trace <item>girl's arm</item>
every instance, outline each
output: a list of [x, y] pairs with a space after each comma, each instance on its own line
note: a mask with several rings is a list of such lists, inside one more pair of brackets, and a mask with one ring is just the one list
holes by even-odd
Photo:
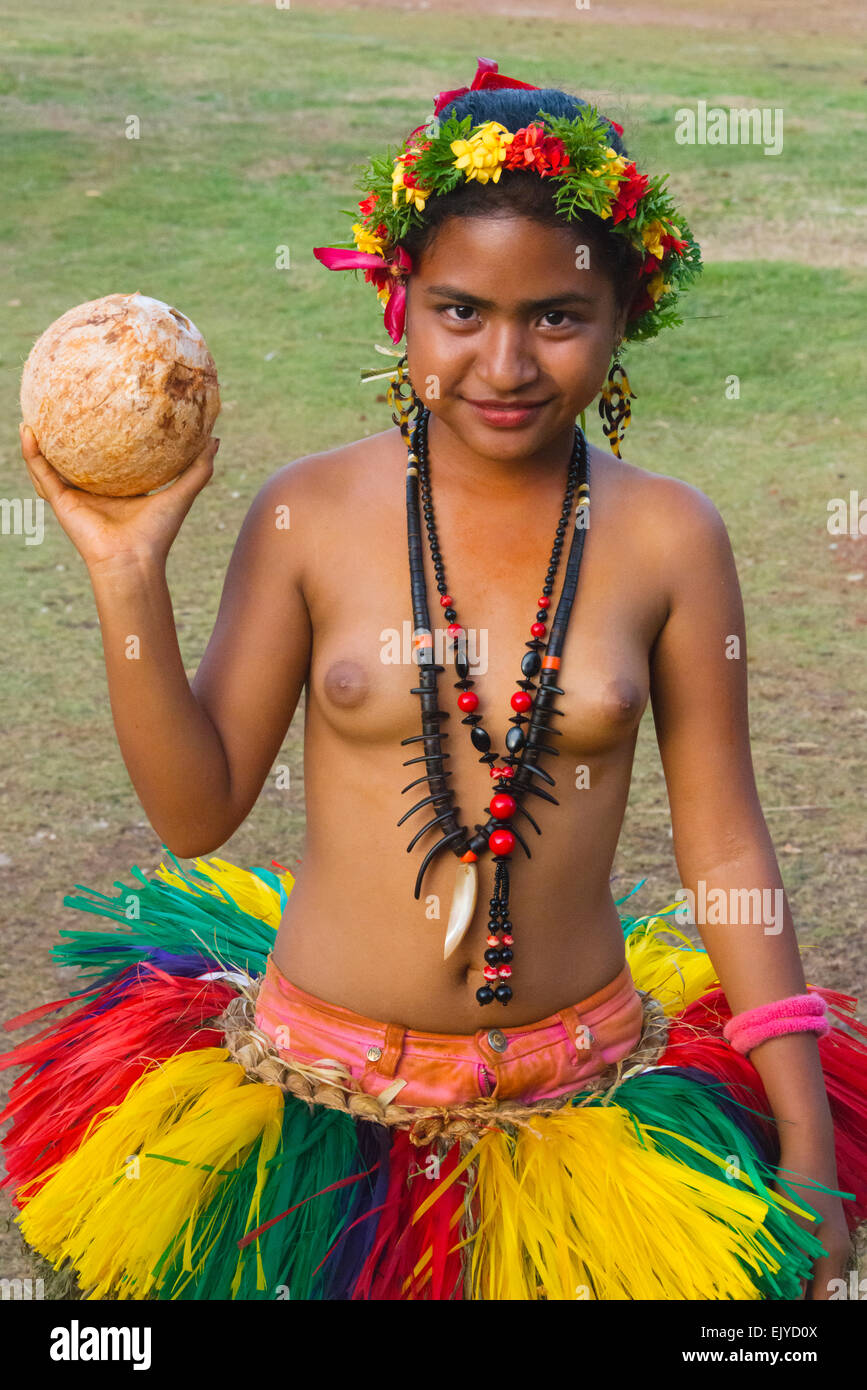
[[[805, 991], [806, 983], [793, 924], [773, 847], [758, 798], [750, 748], [743, 604], [731, 547], [722, 518], [707, 497], [683, 483], [659, 479], [660, 502], [665, 520], [655, 530], [667, 543], [658, 556], [660, 580], [668, 585], [669, 613], [651, 654], [651, 700], [671, 810], [674, 848], [682, 888], [694, 895], [695, 920], [733, 1014]], [[802, 1034], [768, 1040], [750, 1053], [778, 1124], [783, 1166], [834, 1188], [837, 1184], [832, 1123], [815, 1036]], [[830, 1259], [816, 1263], [816, 1284], [841, 1272], [849, 1242], [839, 1200], [819, 1199], [805, 1189], [805, 1198], [825, 1216], [821, 1234]]]
[[[146, 552], [88, 565], [101, 627], [112, 714], [122, 756], [137, 794], [155, 832], [170, 850], [184, 858], [210, 853], [226, 842], [250, 812], [285, 736], [308, 673], [312, 636], [303, 591], [298, 519], [299, 486], [290, 465], [274, 474], [258, 493], [242, 525], [227, 572], [215, 628], [191, 685], [185, 673], [162, 555]], [[295, 512], [295, 528], [285, 525]]]

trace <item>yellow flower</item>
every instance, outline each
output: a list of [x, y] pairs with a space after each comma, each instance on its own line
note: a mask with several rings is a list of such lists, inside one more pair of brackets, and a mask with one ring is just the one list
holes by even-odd
[[352, 225], [353, 236], [358, 250], [367, 254], [383, 254], [384, 239], [369, 231], [360, 222]]
[[[609, 171], [612, 175], [622, 173], [625, 169], [629, 161], [623, 156], [618, 155], [613, 148], [607, 147], [605, 152], [608, 163]], [[615, 186], [618, 181], [614, 180]]]
[[404, 180], [407, 165], [398, 158], [395, 162], [392, 185], [392, 202], [395, 207], [398, 203], [400, 190], [405, 190], [405, 203], [412, 203], [419, 212], [423, 212], [427, 199], [430, 195], [430, 190], [408, 186]]
[[485, 123], [469, 140], [458, 140], [451, 142], [451, 150], [456, 156], [454, 167], [465, 170], [467, 180], [473, 179], [485, 185], [489, 180], [498, 183], [507, 149], [514, 139], [514, 135], [498, 122]]
[[[611, 147], [605, 148], [606, 163], [598, 168], [588, 170], [588, 174], [593, 177], [603, 177], [607, 187], [613, 192], [617, 191], [620, 181], [615, 175], [622, 173], [629, 162], [625, 157], [617, 155], [616, 151]], [[605, 217], [611, 214], [606, 212], [598, 215]]]
[[664, 253], [664, 248], [661, 242], [661, 236], [665, 234], [666, 228], [660, 220], [656, 219], [642, 230], [642, 241], [647, 250], [661, 261]]
[[655, 304], [663, 293], [667, 292], [670, 288], [670, 284], [664, 282], [663, 272], [660, 270], [651, 275], [647, 283], [647, 291]]

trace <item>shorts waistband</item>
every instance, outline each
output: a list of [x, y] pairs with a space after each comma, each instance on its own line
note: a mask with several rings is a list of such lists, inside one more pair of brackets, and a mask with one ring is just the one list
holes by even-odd
[[434, 1033], [364, 1016], [346, 1007], [322, 1000], [297, 986], [286, 977], [269, 954], [266, 970], [266, 986], [291, 1004], [301, 1005], [308, 1014], [317, 1017], [326, 1028], [330, 1022], [337, 1036], [349, 1028], [355, 1037], [381, 1053], [376, 1061], [375, 1070], [382, 1077], [393, 1077], [405, 1049], [442, 1054], [452, 1045], [456, 1061], [470, 1049], [476, 1049], [495, 1069], [503, 1062], [505, 1053], [512, 1059], [531, 1054], [562, 1038], [564, 1029], [568, 1040], [579, 1038], [583, 1030], [593, 1042], [592, 1027], [614, 1014], [635, 997], [635, 986], [629, 966], [626, 962], [612, 980], [592, 994], [535, 1022], [513, 1026], [488, 1026], [469, 1034]]

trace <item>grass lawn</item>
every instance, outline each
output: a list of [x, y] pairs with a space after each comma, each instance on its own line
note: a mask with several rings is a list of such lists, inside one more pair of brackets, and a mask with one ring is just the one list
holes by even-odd
[[[646, 0], [630, 5], [629, 44], [604, 16], [560, 6], [485, 5], [485, 17], [437, 6], [268, 3], [75, 0], [45, 10], [4, 0], [0, 121], [0, 496], [32, 496], [17, 444], [19, 372], [35, 338], [69, 306], [110, 293], [140, 291], [177, 305], [203, 330], [221, 373], [218, 472], [187, 518], [168, 561], [181, 647], [191, 676], [209, 638], [231, 549], [248, 505], [263, 481], [286, 460], [388, 427], [381, 382], [362, 387], [358, 369], [381, 362], [372, 345], [388, 343], [371, 288], [316, 263], [310, 248], [347, 239], [357, 165], [424, 119], [438, 90], [468, 84], [480, 53], [523, 80], [575, 90], [625, 126], [631, 155], [651, 169], [664, 169], [705, 253], [706, 273], [684, 300], [685, 326], [625, 358], [637, 399], [625, 453], [637, 465], [684, 478], [712, 496], [730, 527], [747, 609], [753, 747], [758, 782], [811, 977], [846, 992], [867, 994], [863, 946], [867, 539], [828, 534], [828, 500], [867, 491], [856, 362], [867, 310], [863, 225], [865, 192], [863, 82], [842, 7], [772, 7], [740, 0], [725, 27], [710, 0], [662, 9]], [[105, 890], [134, 863], [152, 872], [161, 850], [131, 787], [113, 734], [96, 613], [83, 563], [47, 508], [44, 544], [0, 535], [3, 601], [1, 698], [0, 873], [4, 909], [0, 1012], [5, 1017], [57, 997], [66, 985], [47, 954], [60, 926], [79, 923], [61, 901], [79, 883]], [[616, 864], [618, 889], [649, 878], [629, 904], [636, 912], [668, 900], [677, 885], [664, 786], [649, 711], [640, 734], [632, 794]], [[783, 108], [784, 152], [767, 157], [760, 146], [676, 145], [674, 112], [697, 104]], [[237, 862], [295, 864], [303, 831], [303, 788], [297, 778], [288, 792], [267, 784], [247, 821], [221, 852]], [[10, 1230], [0, 1238], [5, 1273], [26, 1275], [27, 1259]], [[301, 709], [277, 761], [301, 768]], [[598, 415], [587, 414], [590, 439], [604, 444]], [[291, 268], [275, 269], [278, 247], [289, 246]], [[140, 123], [139, 139], [125, 138], [131, 115]], [[738, 400], [725, 394], [732, 375], [741, 383]]]

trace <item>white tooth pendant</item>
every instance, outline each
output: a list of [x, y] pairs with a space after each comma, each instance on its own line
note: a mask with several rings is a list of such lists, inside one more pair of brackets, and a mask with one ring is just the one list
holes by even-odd
[[451, 904], [444, 946], [444, 960], [450, 956], [463, 938], [472, 919], [477, 901], [478, 877], [476, 862], [459, 862]]

